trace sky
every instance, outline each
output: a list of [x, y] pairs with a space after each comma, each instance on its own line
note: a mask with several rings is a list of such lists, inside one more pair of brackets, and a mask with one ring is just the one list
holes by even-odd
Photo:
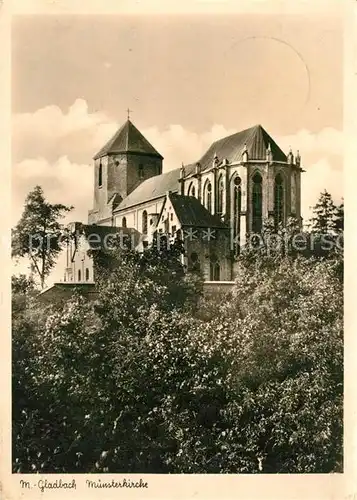
[[15, 16], [12, 27], [12, 220], [15, 225], [21, 214], [26, 194], [37, 184], [41, 185], [49, 201], [75, 205], [69, 219], [86, 221], [88, 209], [92, 208], [93, 186], [92, 157], [126, 119], [128, 106], [131, 110], [131, 120], [164, 157], [164, 171], [197, 161], [214, 140], [260, 123], [285, 151], [299, 149], [305, 171], [302, 178], [302, 214], [306, 219], [321, 190], [327, 189], [338, 202], [342, 198], [343, 40], [343, 18], [339, 9], [314, 10], [292, 14], [278, 12], [211, 15], [107, 15]]

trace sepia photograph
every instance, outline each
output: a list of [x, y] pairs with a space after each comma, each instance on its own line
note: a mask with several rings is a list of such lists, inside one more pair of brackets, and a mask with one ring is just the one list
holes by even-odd
[[[335, 474], [344, 472], [344, 337], [343, 46], [344, 16], [340, 3], [329, 3], [329, 8], [279, 9], [267, 0], [262, 8], [230, 13], [55, 15], [15, 15], [11, 25], [12, 130], [11, 149], [11, 320], [12, 474], [101, 474], [86, 480], [91, 489], [113, 481], [111, 474], [121, 474], [128, 487], [145, 488], [144, 474]], [[71, 483], [61, 479], [63, 488], [71, 489]], [[40, 490], [53, 487], [43, 480]]]

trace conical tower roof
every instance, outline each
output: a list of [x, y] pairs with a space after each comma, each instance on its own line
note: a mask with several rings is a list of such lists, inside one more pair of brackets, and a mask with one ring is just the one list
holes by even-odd
[[155, 156], [161, 158], [163, 158], [134, 125], [129, 119], [128, 119], [114, 135], [94, 157], [96, 159], [110, 154], [131, 153]]

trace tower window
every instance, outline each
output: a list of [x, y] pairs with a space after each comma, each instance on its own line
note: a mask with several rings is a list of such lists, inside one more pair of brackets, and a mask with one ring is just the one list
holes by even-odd
[[262, 178], [260, 174], [256, 173], [253, 178], [252, 199], [252, 233], [260, 233], [262, 228]]
[[223, 176], [221, 175], [218, 181], [218, 188], [217, 207], [217, 212], [218, 214], [222, 214], [223, 212], [223, 207], [224, 189]]
[[139, 169], [138, 171], [139, 179], [142, 179], [144, 176], [144, 169], [143, 164], [139, 164]]
[[86, 281], [89, 281], [89, 270], [90, 269], [86, 268], [85, 273], [85, 277]]
[[78, 281], [81, 281], [81, 270], [78, 270]]
[[101, 187], [102, 185], [102, 168], [103, 168], [101, 163], [99, 164], [98, 177], [98, 186]]
[[279, 229], [278, 228], [280, 223], [283, 223], [284, 213], [284, 186], [283, 179], [280, 173], [275, 177], [274, 190], [274, 216], [275, 230]]
[[148, 217], [147, 212], [145, 209], [142, 214], [142, 233], [146, 235], [148, 231]]
[[122, 219], [122, 227], [125, 228], [127, 227], [127, 221], [125, 215]]

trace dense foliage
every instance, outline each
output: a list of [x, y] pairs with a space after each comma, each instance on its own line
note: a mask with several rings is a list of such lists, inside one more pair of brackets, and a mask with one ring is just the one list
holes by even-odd
[[17, 472], [169, 472], [174, 473], [329, 472], [342, 470], [343, 322], [343, 292], [339, 253], [328, 259], [307, 259], [302, 256], [257, 254], [241, 258], [236, 283], [229, 297], [220, 303], [203, 303], [197, 312], [197, 301], [201, 288], [199, 278], [181, 273], [177, 248], [165, 252], [149, 250], [142, 259], [130, 252], [112, 256], [113, 269], [103, 266], [98, 285], [98, 299], [92, 303], [77, 295], [62, 306], [44, 307], [26, 286], [19, 293], [26, 297], [13, 311], [13, 469]]

